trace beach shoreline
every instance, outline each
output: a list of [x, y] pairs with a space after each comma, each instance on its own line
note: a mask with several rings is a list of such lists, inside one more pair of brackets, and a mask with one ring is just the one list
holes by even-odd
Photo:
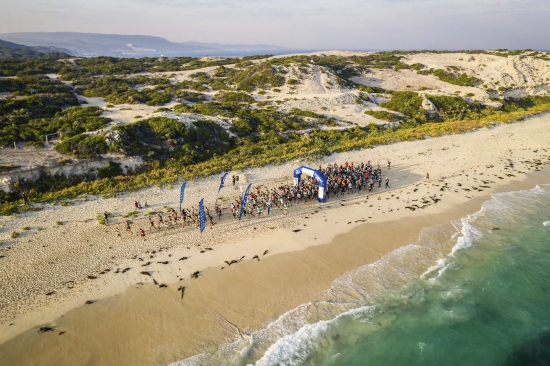
[[[316, 203], [294, 208], [288, 218], [279, 213], [267, 219], [245, 219], [242, 224], [231, 221], [221, 224], [204, 235], [176, 232], [143, 242], [138, 238], [127, 238], [117, 243], [112, 232], [82, 221], [79, 216], [89, 217], [92, 204], [100, 213], [103, 207], [116, 207], [120, 214], [136, 196], [145, 196], [160, 209], [166, 201], [159, 198], [167, 193], [156, 188], [127, 194], [118, 199], [79, 203], [71, 207], [53, 208], [4, 223], [8, 229], [31, 223], [36, 227], [48, 214], [66, 212], [74, 221], [14, 240], [3, 261], [29, 258], [19, 252], [40, 247], [32, 239], [47, 246], [61, 245], [68, 235], [82, 244], [88, 243], [91, 249], [76, 256], [70, 266], [81, 264], [83, 268], [73, 289], [66, 289], [67, 278], [58, 279], [54, 297], [43, 293], [51, 288], [32, 288], [32, 262], [15, 271], [11, 280], [21, 280], [31, 288], [17, 292], [32, 306], [1, 312], [0, 347], [16, 363], [26, 364], [23, 345], [36, 344], [44, 360], [67, 364], [71, 359], [70, 349], [86, 354], [86, 348], [94, 344], [92, 338], [100, 333], [105, 344], [95, 345], [102, 349], [119, 337], [137, 333], [130, 347], [102, 356], [98, 364], [133, 362], [164, 364], [216, 347], [254, 329], [266, 321], [311, 300], [345, 272], [380, 259], [386, 254], [415, 240], [421, 228], [455, 220], [477, 211], [483, 201], [490, 199], [490, 193], [532, 188], [534, 183], [549, 183], [546, 172], [526, 173], [548, 163], [549, 134], [544, 128], [550, 120], [550, 116], [542, 116], [525, 121], [461, 135], [383, 146], [368, 150], [341, 154], [323, 159], [327, 162], [392, 160], [392, 168], [388, 173], [392, 183], [392, 190], [380, 191], [367, 199], [365, 195], [352, 195], [331, 199], [324, 206]], [[150, 327], [132, 329], [130, 314], [136, 314], [130, 304], [138, 302], [153, 313], [170, 303], [162, 318], [167, 323], [193, 315], [195, 320], [169, 331], [164, 327], [155, 348], [148, 342]], [[289, 179], [292, 163], [284, 166], [245, 171], [247, 180], [255, 184]], [[107, 257], [111, 249], [115, 252], [111, 270], [93, 280], [81, 279], [90, 270], [86, 263], [94, 255]], [[51, 252], [33, 252], [42, 259], [40, 266], [52, 260], [67, 263], [73, 253], [57, 247]], [[83, 330], [88, 326], [118, 321], [114, 314], [120, 318], [120, 325], [128, 330], [109, 334]], [[196, 185], [196, 191], [190, 191], [190, 201], [195, 201], [218, 184], [217, 177], [210, 177]], [[362, 230], [379, 233], [384, 239], [369, 242], [367, 249], [357, 246]], [[415, 202], [437, 196], [441, 201], [413, 211], [405, 208]], [[37, 329], [44, 324], [51, 324], [65, 332], [61, 338], [56, 334], [39, 334]], [[314, 264], [304, 265], [310, 260], [315, 263], [328, 258], [334, 263], [321, 272]], [[156, 258], [146, 269], [152, 276], [141, 275], [146, 253]], [[238, 259], [243, 255], [245, 259], [220, 272], [225, 260]], [[189, 279], [189, 273], [199, 269], [203, 275], [196, 280]], [[177, 286], [187, 287], [182, 305]], [[153, 279], [169, 286], [162, 290], [151, 284]], [[334, 248], [349, 245], [342, 258]], [[115, 268], [133, 268], [123, 275], [114, 273]], [[107, 265], [99, 260], [95, 266], [98, 272]], [[209, 311], [225, 319], [204, 316]], [[44, 337], [56, 336], [55, 346]], [[55, 277], [59, 274], [46, 269], [46, 275]], [[72, 334], [79, 336], [73, 341], [64, 341]], [[268, 284], [267, 291], [259, 284], [259, 279]], [[250, 260], [253, 255], [260, 255], [262, 261]], [[144, 293], [155, 299], [149, 303], [144, 298]], [[0, 283], [7, 285], [10, 279], [5, 276]], [[9, 304], [11, 299], [6, 295], [2, 304]], [[128, 310], [123, 314], [116, 312], [117, 307]], [[286, 266], [285, 276], [276, 273]], [[225, 233], [222, 240], [218, 232], [222, 227]], [[430, 172], [431, 181], [424, 178], [425, 172]], [[207, 246], [215, 250], [200, 253]], [[37, 303], [29, 300], [37, 297], [43, 299]], [[83, 348], [74, 347], [77, 338]], [[190, 256], [189, 260], [177, 261], [184, 256]], [[291, 276], [286, 274], [294, 269], [298, 271]], [[226, 291], [223, 299], [215, 296]], [[82, 306], [88, 299], [95, 303]], [[363, 250], [362, 255], [348, 255]], [[202, 336], [192, 329], [202, 329]], [[53, 354], [56, 350], [67, 358]], [[244, 306], [243, 298], [252, 303]], [[231, 295], [226, 294], [231, 285]]]

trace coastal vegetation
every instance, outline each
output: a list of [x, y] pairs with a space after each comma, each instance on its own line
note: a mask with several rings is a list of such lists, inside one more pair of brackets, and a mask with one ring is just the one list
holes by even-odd
[[393, 122], [399, 122], [403, 120], [403, 117], [399, 116], [398, 114], [392, 113], [385, 111], [374, 111], [368, 110], [364, 112], [364, 113], [372, 116], [377, 119], [382, 120]]
[[432, 69], [426, 70], [421, 70], [417, 72], [425, 75], [432, 74], [442, 81], [452, 84], [462, 86], [468, 86], [472, 87], [477, 85], [481, 83], [481, 80], [473, 76], [469, 76], [465, 73], [461, 73], [448, 71], [441, 69]]
[[[550, 109], [550, 99], [545, 96], [530, 96], [520, 99], [498, 99], [500, 107], [496, 108], [454, 95], [433, 95], [408, 91], [394, 91], [354, 83], [351, 78], [374, 68], [399, 70], [411, 68], [421, 73], [429, 73], [450, 84], [464, 86], [477, 86], [481, 81], [457, 68], [429, 69], [420, 64], [406, 65], [403, 60], [407, 53], [382, 52], [358, 56], [310, 55], [271, 58], [267, 55], [241, 58], [194, 59], [189, 57], [128, 59], [100, 57], [68, 61], [38, 58], [18, 63], [8, 60], [0, 60], [2, 72], [16, 78], [0, 79], [0, 92], [7, 96], [0, 98], [0, 146], [7, 146], [15, 141], [41, 145], [47, 134], [59, 134], [56, 151], [72, 158], [94, 159], [108, 153], [142, 157], [144, 164], [134, 169], [123, 169], [119, 163], [111, 162], [100, 168], [69, 177], [44, 173], [36, 180], [19, 180], [11, 193], [0, 192], [0, 216], [39, 208], [36, 203], [59, 202], [82, 195], [112, 195], [153, 185], [173, 184], [181, 178], [188, 180], [221, 172], [286, 162], [295, 159], [314, 159], [334, 153], [404, 141], [464, 132], [521, 119]], [[360, 92], [354, 96], [358, 108], [376, 100], [383, 100], [379, 110], [363, 112], [391, 124], [358, 126], [324, 114], [327, 106], [321, 107], [322, 113], [294, 108], [278, 110], [283, 100], [269, 100], [271, 93], [282, 89], [297, 88], [312, 70], [327, 74], [333, 82]], [[113, 108], [118, 104], [144, 104], [161, 107], [154, 111], [162, 116], [146, 117], [136, 116], [135, 121], [106, 128], [113, 121], [102, 116], [103, 108], [82, 106], [75, 93], [89, 97], [102, 97]], [[187, 79], [175, 81], [165, 74], [133, 74], [147, 72], [196, 70], [205, 67], [213, 68], [194, 72]], [[184, 122], [171, 118], [172, 112], [179, 114], [193, 114], [193, 120]], [[21, 192], [26, 192], [32, 205], [22, 206]], [[58, 74], [60, 79], [72, 83], [73, 87], [45, 74]], [[253, 96], [266, 94], [258, 103]], [[427, 100], [436, 108], [426, 109]], [[165, 105], [175, 100], [181, 104]]]
[[[506, 123], [519, 120], [550, 109], [550, 100], [546, 98], [529, 98], [529, 99], [505, 106], [506, 110], [498, 111], [478, 119], [468, 119], [457, 121], [429, 122], [421, 123], [415, 121], [392, 128], [371, 124], [365, 127], [354, 127], [345, 131], [326, 131], [316, 130], [306, 135], [290, 134], [286, 137], [271, 133], [234, 142], [223, 155], [210, 152], [202, 152], [210, 157], [196, 163], [188, 163], [177, 159], [172, 156], [150, 160], [132, 174], [93, 180], [83, 175], [75, 175], [68, 178], [64, 176], [53, 176], [43, 173], [37, 181], [33, 182], [22, 180], [19, 185], [20, 189], [27, 191], [30, 199], [34, 202], [56, 201], [65, 198], [74, 198], [81, 194], [104, 195], [111, 195], [117, 192], [131, 191], [157, 184], [174, 184], [181, 178], [189, 180], [221, 172], [271, 164], [278, 164], [295, 159], [315, 159], [334, 153], [398, 142], [423, 139], [427, 136], [436, 137], [450, 134], [467, 132], [486, 127], [496, 123]], [[18, 204], [19, 192], [0, 193], [0, 214], [9, 215], [20, 209]], [[140, 145], [133, 147], [139, 149]]]
[[[98, 107], [84, 107], [76, 106], [62, 110], [62, 106], [73, 105], [75, 100], [71, 94], [59, 93], [51, 95], [35, 95], [18, 99], [14, 101], [6, 100], [0, 100], [0, 146], [4, 146], [15, 141], [40, 142], [44, 141], [46, 134], [58, 133], [63, 138], [69, 138], [87, 132], [98, 130], [110, 123], [110, 119], [101, 117], [102, 109]], [[15, 103], [19, 108], [14, 107]]]

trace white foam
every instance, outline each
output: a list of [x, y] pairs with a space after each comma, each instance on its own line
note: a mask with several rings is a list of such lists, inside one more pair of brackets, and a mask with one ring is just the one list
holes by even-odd
[[446, 260], [445, 258], [440, 258], [434, 266], [429, 267], [427, 271], [423, 273], [420, 277], [423, 278], [427, 276], [433, 272], [442, 268], [445, 266]]
[[457, 243], [452, 249], [450, 255], [454, 255], [458, 250], [460, 250], [472, 247], [475, 241], [479, 240], [483, 235], [480, 230], [474, 227], [471, 223], [473, 222], [483, 213], [484, 209], [475, 214], [470, 215], [466, 218], [461, 220], [462, 221], [461, 236], [457, 238]]
[[543, 222], [543, 225], [548, 227], [549, 225], [550, 227], [550, 221], [545, 221], [547, 222]]
[[364, 314], [374, 310], [375, 306], [366, 306], [351, 310], [339, 315], [335, 318], [330, 320], [325, 320], [312, 324], [307, 324], [295, 333], [284, 336], [271, 345], [260, 360], [254, 366], [284, 365], [300, 365], [306, 360], [309, 355], [318, 345], [318, 339], [329, 327], [333, 323], [339, 319], [346, 316], [351, 316], [355, 318], [360, 317]]

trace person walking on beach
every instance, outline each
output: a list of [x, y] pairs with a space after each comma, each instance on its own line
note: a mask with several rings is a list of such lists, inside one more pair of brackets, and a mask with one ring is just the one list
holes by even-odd
[[387, 165], [388, 167], [388, 171], [390, 168], [391, 164], [390, 160], [388, 160]]
[[108, 219], [109, 215], [107, 211], [105, 211], [103, 215], [105, 220], [105, 224], [107, 225], [108, 223]]
[[141, 228], [139, 229], [140, 235], [144, 241], [145, 239], [145, 231]]
[[429, 172], [427, 172], [426, 175], [426, 179], [429, 180]]
[[389, 179], [390, 178], [386, 177], [385, 182], [385, 188], [390, 188], [389, 183]]
[[23, 190], [22, 195], [22, 197], [24, 205], [27, 206], [28, 204], [28, 198], [25, 192]]
[[151, 231], [156, 228], [155, 227], [155, 226], [153, 221], [151, 217], [149, 217], [149, 223], [150, 229]]
[[284, 215], [288, 215], [288, 204], [286, 201], [284, 204]]
[[133, 233], [131, 229], [131, 222], [128, 220], [125, 221], [126, 225], [126, 231], [130, 233], [130, 235], [133, 235]]

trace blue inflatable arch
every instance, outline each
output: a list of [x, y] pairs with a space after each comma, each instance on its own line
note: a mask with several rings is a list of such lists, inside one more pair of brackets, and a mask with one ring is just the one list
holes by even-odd
[[294, 186], [298, 186], [300, 182], [301, 176], [303, 174], [305, 174], [316, 179], [319, 183], [318, 201], [323, 204], [326, 200], [326, 180], [324, 176], [317, 170], [308, 167], [302, 166], [294, 170]]

